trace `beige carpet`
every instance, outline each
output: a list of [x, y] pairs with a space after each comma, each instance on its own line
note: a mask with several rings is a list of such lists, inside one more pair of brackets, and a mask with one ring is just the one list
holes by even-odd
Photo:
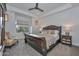
[[[24, 40], [19, 40], [19, 42], [14, 46], [10, 49], [8, 47], [4, 53], [4, 56], [43, 56], [41, 54], [37, 52], [37, 51], [27, 44], [24, 43]], [[79, 54], [79, 47], [74, 47], [76, 46], [69, 47], [68, 45], [64, 45], [60, 43], [61, 44], [59, 44], [46, 55], [51, 56], [78, 56]]]

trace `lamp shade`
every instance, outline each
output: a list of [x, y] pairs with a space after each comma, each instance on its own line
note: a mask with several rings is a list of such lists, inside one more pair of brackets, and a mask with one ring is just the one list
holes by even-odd
[[65, 24], [64, 27], [64, 31], [66, 32], [68, 32], [72, 31], [72, 24]]

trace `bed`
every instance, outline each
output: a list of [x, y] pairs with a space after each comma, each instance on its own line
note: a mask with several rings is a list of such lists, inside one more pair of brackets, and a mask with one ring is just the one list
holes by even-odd
[[61, 26], [50, 25], [48, 26], [43, 27], [43, 31], [42, 29], [41, 34], [37, 35], [33, 34], [24, 33], [25, 37], [24, 41], [25, 39], [25, 43], [27, 43], [37, 51], [43, 55], [44, 56], [46, 56], [48, 52], [52, 50], [52, 48], [54, 48], [59, 42], [60, 44], [61, 38]]

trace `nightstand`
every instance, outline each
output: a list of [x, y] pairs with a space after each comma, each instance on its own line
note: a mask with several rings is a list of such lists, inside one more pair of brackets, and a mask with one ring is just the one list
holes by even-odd
[[62, 35], [62, 38], [61, 43], [64, 44], [71, 46], [72, 44], [72, 36], [70, 36]]

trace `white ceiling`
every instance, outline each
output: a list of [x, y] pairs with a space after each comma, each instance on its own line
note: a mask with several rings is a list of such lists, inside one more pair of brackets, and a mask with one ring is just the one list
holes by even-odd
[[[44, 15], [51, 12], [52, 11], [53, 11], [62, 6], [66, 4], [68, 3], [39, 3], [39, 8], [43, 9], [44, 11], [45, 12], [41, 12], [37, 10], [28, 11], [30, 10], [27, 9], [35, 7], [35, 3], [9, 3], [8, 5], [15, 7], [23, 11], [34, 14], [34, 15], [39, 16]], [[79, 4], [70, 4], [73, 6], [79, 6]]]

